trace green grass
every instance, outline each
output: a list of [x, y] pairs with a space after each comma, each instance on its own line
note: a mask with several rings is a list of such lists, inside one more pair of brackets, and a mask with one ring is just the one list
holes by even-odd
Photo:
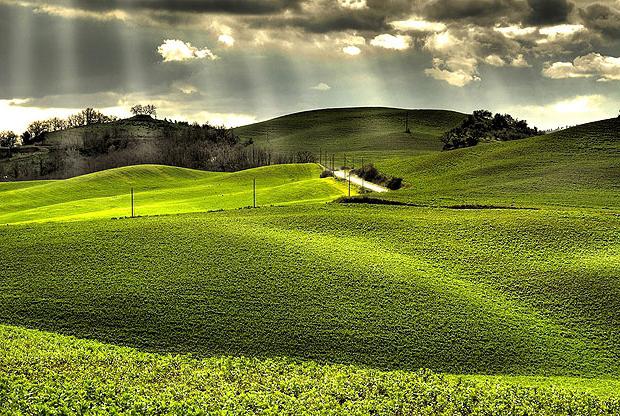
[[395, 369], [429, 368], [436, 371], [460, 374], [502, 374], [550, 376], [619, 377], [620, 311], [620, 217], [609, 213], [577, 211], [472, 211], [390, 207], [330, 206], [320, 207], [301, 206], [149, 218], [6, 226], [0, 228], [3, 277], [0, 281], [0, 321], [159, 352], [189, 352], [201, 355], [281, 356]]
[[441, 151], [442, 144], [439, 138], [442, 133], [456, 126], [465, 118], [464, 114], [441, 110], [410, 110], [410, 124], [411, 134], [405, 133], [405, 121], [407, 110], [388, 108], [341, 108], [304, 112], [285, 116], [271, 120], [235, 129], [235, 133], [245, 140], [252, 138], [258, 145], [267, 146], [277, 152], [285, 153], [301, 151], [310, 151], [318, 156], [320, 151], [339, 154], [337, 162], [343, 163], [344, 154], [357, 157], [358, 163], [365, 156], [366, 161], [422, 153]]
[[0, 326], [0, 414], [37, 414], [56, 415], [79, 414], [160, 414], [183, 415], [212, 414], [344, 414], [348, 415], [385, 414], [436, 415], [516, 415], [533, 414], [540, 415], [587, 414], [612, 415], [620, 412], [620, 399], [595, 395], [580, 386], [578, 379], [556, 383], [551, 386], [522, 387], [497, 379], [481, 378], [474, 380], [440, 376], [429, 371], [405, 372], [401, 371], [387, 372], [342, 365], [321, 365], [311, 362], [296, 362], [286, 359], [265, 359], [222, 357], [199, 360], [191, 357], [152, 354], [74, 338], [5, 326]]
[[481, 145], [471, 148], [383, 161], [377, 164], [379, 169], [387, 174], [404, 177], [409, 188], [382, 197], [410, 203], [441, 205], [474, 204], [531, 207], [556, 206], [590, 207], [620, 209], [620, 119], [610, 119], [580, 126], [548, 135], [511, 142], [500, 142]]
[[312, 164], [302, 165], [279, 165], [232, 173], [213, 173], [165, 166], [145, 165], [115, 169], [60, 181], [0, 183], [0, 198], [2, 210], [0, 214], [0, 223], [35, 222], [55, 220], [67, 220], [122, 217], [131, 215], [130, 189], [135, 188], [136, 214], [140, 216], [170, 214], [247, 207], [253, 204], [253, 179], [257, 179], [257, 201], [259, 205], [283, 205], [299, 203], [324, 203], [346, 194], [346, 186], [332, 179], [319, 179], [321, 168]]
[[[536, 138], [444, 152], [431, 148], [448, 121], [414, 128], [414, 136], [427, 128], [427, 147], [390, 135], [381, 151], [379, 130], [374, 133], [362, 124], [385, 116], [383, 130], [397, 132], [398, 114], [379, 116], [388, 109], [360, 109], [301, 114], [270, 123], [291, 133], [280, 136], [280, 149], [299, 149], [317, 138], [324, 150], [337, 151], [353, 143], [362, 155], [374, 155], [381, 172], [405, 177], [408, 188], [378, 197], [430, 207], [323, 204], [345, 193], [345, 185], [319, 176], [318, 165], [284, 165], [228, 174], [154, 166], [142, 166], [112, 170], [63, 181], [0, 184], [0, 225], [0, 258], [0, 407], [7, 413], [83, 412], [190, 413], [206, 411], [294, 413], [515, 414], [619, 414], [620, 380], [620, 159], [619, 120], [607, 120]], [[535, 210], [436, 208], [456, 205], [539, 207]], [[252, 204], [251, 181], [258, 178], [260, 210], [232, 210]], [[147, 217], [112, 219], [129, 215], [129, 191], [136, 187], [137, 214]], [[330, 129], [317, 125], [333, 116]], [[315, 114], [317, 123], [303, 130]], [[57, 332], [42, 333], [14, 326]], [[338, 125], [342, 134], [330, 136]]]

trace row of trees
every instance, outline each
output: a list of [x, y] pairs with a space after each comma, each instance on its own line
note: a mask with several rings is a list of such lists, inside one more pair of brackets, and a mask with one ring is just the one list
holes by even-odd
[[[25, 132], [19, 135], [12, 131], [6, 131], [0, 132], [0, 147], [8, 149], [7, 155], [11, 158], [14, 147], [21, 145], [29, 145], [42, 140], [45, 134], [53, 132], [96, 124], [113, 122], [120, 120], [116, 117], [107, 115], [93, 108], [89, 107], [81, 111], [66, 118], [55, 117], [45, 120], [38, 120], [30, 123]], [[155, 105], [149, 104], [147, 105], [137, 105], [130, 108], [133, 115], [146, 115], [156, 117], [157, 109]]]
[[26, 145], [41, 140], [44, 134], [79, 127], [102, 123], [109, 123], [119, 120], [114, 116], [108, 116], [97, 110], [92, 108], [87, 108], [79, 112], [64, 119], [56, 117], [41, 121], [35, 121], [30, 124], [22, 136], [22, 142]]
[[475, 146], [481, 141], [486, 141], [497, 140], [504, 141], [521, 139], [541, 134], [537, 128], [530, 128], [525, 120], [519, 120], [514, 118], [508, 114], [497, 114], [493, 115], [490, 111], [484, 110], [478, 110], [464, 120], [461, 125], [445, 133], [442, 137], [442, 141], [444, 144], [444, 150]]

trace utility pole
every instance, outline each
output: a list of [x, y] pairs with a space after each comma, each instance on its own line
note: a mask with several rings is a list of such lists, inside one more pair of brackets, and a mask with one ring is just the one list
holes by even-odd
[[319, 151], [320, 151], [319, 156], [319, 164], [322, 165], [322, 148], [320, 148]]
[[406, 114], [405, 132], [406, 133], [411, 133], [410, 129], [409, 128], [409, 111], [407, 111]]
[[256, 208], [257, 208], [256, 188], [256, 180], [254, 177], [253, 182], [253, 207]]
[[134, 188], [131, 188], [131, 218], [135, 218], [134, 200]]
[[348, 178], [348, 196], [351, 197], [351, 171], [349, 171]]

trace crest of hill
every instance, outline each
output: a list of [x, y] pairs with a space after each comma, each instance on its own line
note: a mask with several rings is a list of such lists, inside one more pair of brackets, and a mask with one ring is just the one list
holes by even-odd
[[[272, 147], [274, 151], [285, 152], [308, 151], [318, 154], [320, 150], [324, 152], [367, 155], [377, 158], [441, 150], [442, 146], [440, 138], [443, 133], [457, 126], [466, 118], [465, 114], [444, 110], [412, 110], [393, 108], [370, 107], [369, 108], [341, 108], [317, 110], [292, 114], [235, 129], [235, 133], [244, 141], [251, 139], [258, 144]], [[405, 133], [407, 116], [409, 119], [409, 128], [411, 133]]]

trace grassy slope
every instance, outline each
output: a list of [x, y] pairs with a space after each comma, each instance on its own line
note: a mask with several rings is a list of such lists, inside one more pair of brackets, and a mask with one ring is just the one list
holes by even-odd
[[98, 217], [107, 218], [128, 216], [131, 212], [130, 188], [135, 188], [136, 215], [153, 215], [246, 207], [253, 204], [252, 179], [257, 178], [257, 197], [259, 205], [323, 202], [329, 201], [345, 194], [345, 186], [330, 179], [319, 179], [321, 169], [316, 165], [279, 165], [232, 173], [215, 173], [163, 166], [143, 165], [110, 170], [61, 181], [0, 183], [0, 197], [2, 204], [0, 223], [8, 223], [91, 218]]
[[487, 204], [527, 206], [555, 205], [620, 208], [620, 119], [611, 119], [580, 126], [544, 136], [511, 142], [496, 143], [448, 152], [394, 159], [378, 163], [380, 170], [390, 174], [404, 177], [411, 187], [387, 196], [404, 202], [440, 204]]
[[620, 275], [620, 216], [596, 212], [524, 211], [469, 211], [391, 207], [332, 206], [326, 207], [289, 207], [180, 216], [0, 227], [3, 277], [0, 281], [0, 321], [160, 351], [291, 357], [407, 369], [426, 367], [442, 372], [461, 373], [619, 377]]
[[298, 363], [283, 359], [210, 358], [198, 360], [185, 356], [164, 356], [41, 332], [0, 326], [0, 414], [190, 414], [353, 414], [513, 415], [522, 414], [612, 414], [620, 412], [619, 398], [605, 398], [614, 393], [598, 392], [599, 398], [588, 391], [589, 382], [577, 379], [552, 381], [554, 387], [525, 388], [512, 385], [502, 379], [465, 381], [439, 376], [427, 371], [409, 372], [385, 372], [349, 366]]
[[407, 110], [387, 108], [345, 108], [312, 111], [294, 114], [235, 129], [236, 133], [244, 140], [251, 138], [258, 144], [267, 145], [277, 152], [293, 152], [305, 149], [319, 155], [319, 149], [332, 153], [338, 153], [338, 164], [346, 152], [349, 156], [364, 157], [375, 160], [391, 156], [421, 153], [440, 150], [442, 145], [439, 138], [443, 132], [459, 124], [465, 116], [461, 113], [439, 110], [410, 110], [410, 127], [412, 134], [404, 133], [405, 118]]

